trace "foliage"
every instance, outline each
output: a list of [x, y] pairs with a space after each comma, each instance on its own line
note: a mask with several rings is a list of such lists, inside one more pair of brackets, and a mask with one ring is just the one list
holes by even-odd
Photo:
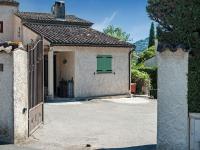
[[156, 46], [155, 45], [155, 32], [154, 23], [152, 22], [150, 30], [149, 41], [148, 47]]
[[105, 30], [104, 28], [103, 32], [108, 35], [118, 39], [122, 41], [129, 41], [130, 39], [130, 34], [126, 33], [127, 32], [122, 31], [122, 29], [118, 27], [113, 27], [115, 26], [112, 25], [108, 26]]
[[136, 87], [137, 91], [136, 91], [139, 95], [142, 91], [142, 86], [147, 85], [148, 87], [149, 83], [149, 75], [147, 73], [139, 71], [140, 70], [134, 69], [131, 71], [131, 81], [132, 83], [136, 83], [137, 89]]
[[156, 54], [155, 46], [153, 46], [151, 47], [146, 50], [141, 54], [139, 59], [138, 60], [138, 64], [144, 63], [145, 61], [155, 56]]
[[134, 44], [136, 47], [135, 52], [136, 50], [136, 53], [140, 54], [141, 53], [148, 48], [149, 38], [147, 38], [143, 40], [140, 40], [134, 43]]
[[200, 50], [200, 1], [198, 0], [148, 0], [147, 11], [148, 12], [151, 19], [155, 21], [159, 24], [159, 30], [160, 28], [158, 39], [161, 42], [170, 44], [175, 45], [183, 44], [194, 51], [196, 51]]
[[189, 60], [189, 65], [188, 82], [188, 98], [189, 112], [198, 113], [200, 113], [200, 85], [199, 87], [200, 83], [200, 57], [190, 57]]
[[139, 71], [147, 73], [149, 75], [151, 84], [151, 89], [157, 89], [157, 67], [152, 67], [154, 68], [148, 67], [142, 67], [137, 69], [139, 70]]

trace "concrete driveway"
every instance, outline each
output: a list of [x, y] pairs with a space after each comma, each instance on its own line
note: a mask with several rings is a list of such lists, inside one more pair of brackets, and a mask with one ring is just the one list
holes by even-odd
[[119, 98], [117, 99], [92, 100], [87, 102], [55, 103], [51, 103], [45, 104], [45, 121], [44, 125], [40, 129], [36, 131], [32, 137], [25, 143], [18, 145], [18, 148], [30, 149], [51, 150], [65, 150], [100, 149], [109, 149], [113, 150], [117, 149], [122, 150], [155, 150], [156, 138], [156, 123], [157, 104], [155, 100], [150, 100], [143, 98]]

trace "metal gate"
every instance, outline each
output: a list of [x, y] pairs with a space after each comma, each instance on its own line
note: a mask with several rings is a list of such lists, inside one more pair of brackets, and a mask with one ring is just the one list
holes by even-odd
[[43, 40], [39, 39], [35, 42], [33, 42], [27, 46], [28, 53], [29, 67], [29, 113], [28, 117], [29, 117], [28, 121], [29, 127], [29, 137], [43, 122], [44, 118], [43, 114], [44, 94], [44, 89], [43, 83], [44, 85], [43, 76], [43, 70], [44, 66], [43, 61]]

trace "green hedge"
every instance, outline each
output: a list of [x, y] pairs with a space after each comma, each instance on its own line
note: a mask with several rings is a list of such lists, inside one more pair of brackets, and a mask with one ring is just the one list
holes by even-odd
[[198, 113], [200, 113], [200, 57], [190, 57], [189, 60], [189, 64], [188, 81], [188, 98], [189, 112]]
[[132, 83], [136, 83], [136, 93], [139, 94], [143, 94], [142, 91], [142, 86], [150, 84], [149, 83], [149, 75], [147, 73], [139, 71], [140, 70], [134, 69], [131, 71], [131, 81]]
[[154, 97], [155, 98], [157, 98], [157, 68], [156, 67], [152, 68], [146, 67], [141, 68], [137, 69], [142, 72], [144, 72], [148, 74], [150, 78], [150, 82], [151, 86], [150, 95]]
[[150, 77], [151, 81], [151, 88], [153, 89], [157, 89], [157, 68], [151, 68], [147, 67], [149, 68], [145, 67], [144, 68], [140, 68], [138, 69], [139, 71], [147, 73]]

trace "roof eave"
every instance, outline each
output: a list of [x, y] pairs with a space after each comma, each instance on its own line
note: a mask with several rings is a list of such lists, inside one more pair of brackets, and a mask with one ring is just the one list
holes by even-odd
[[15, 2], [2, 1], [0, 1], [0, 5], [14, 6], [18, 7], [19, 6], [19, 2], [13, 1]]
[[84, 44], [79, 44], [73, 43], [75, 44], [63, 43], [55, 43], [51, 42], [50, 46], [71, 46], [86, 47], [108, 47], [123, 48], [134, 48], [134, 46], [132, 45], [113, 45], [99, 44], [86, 44], [88, 43]]

